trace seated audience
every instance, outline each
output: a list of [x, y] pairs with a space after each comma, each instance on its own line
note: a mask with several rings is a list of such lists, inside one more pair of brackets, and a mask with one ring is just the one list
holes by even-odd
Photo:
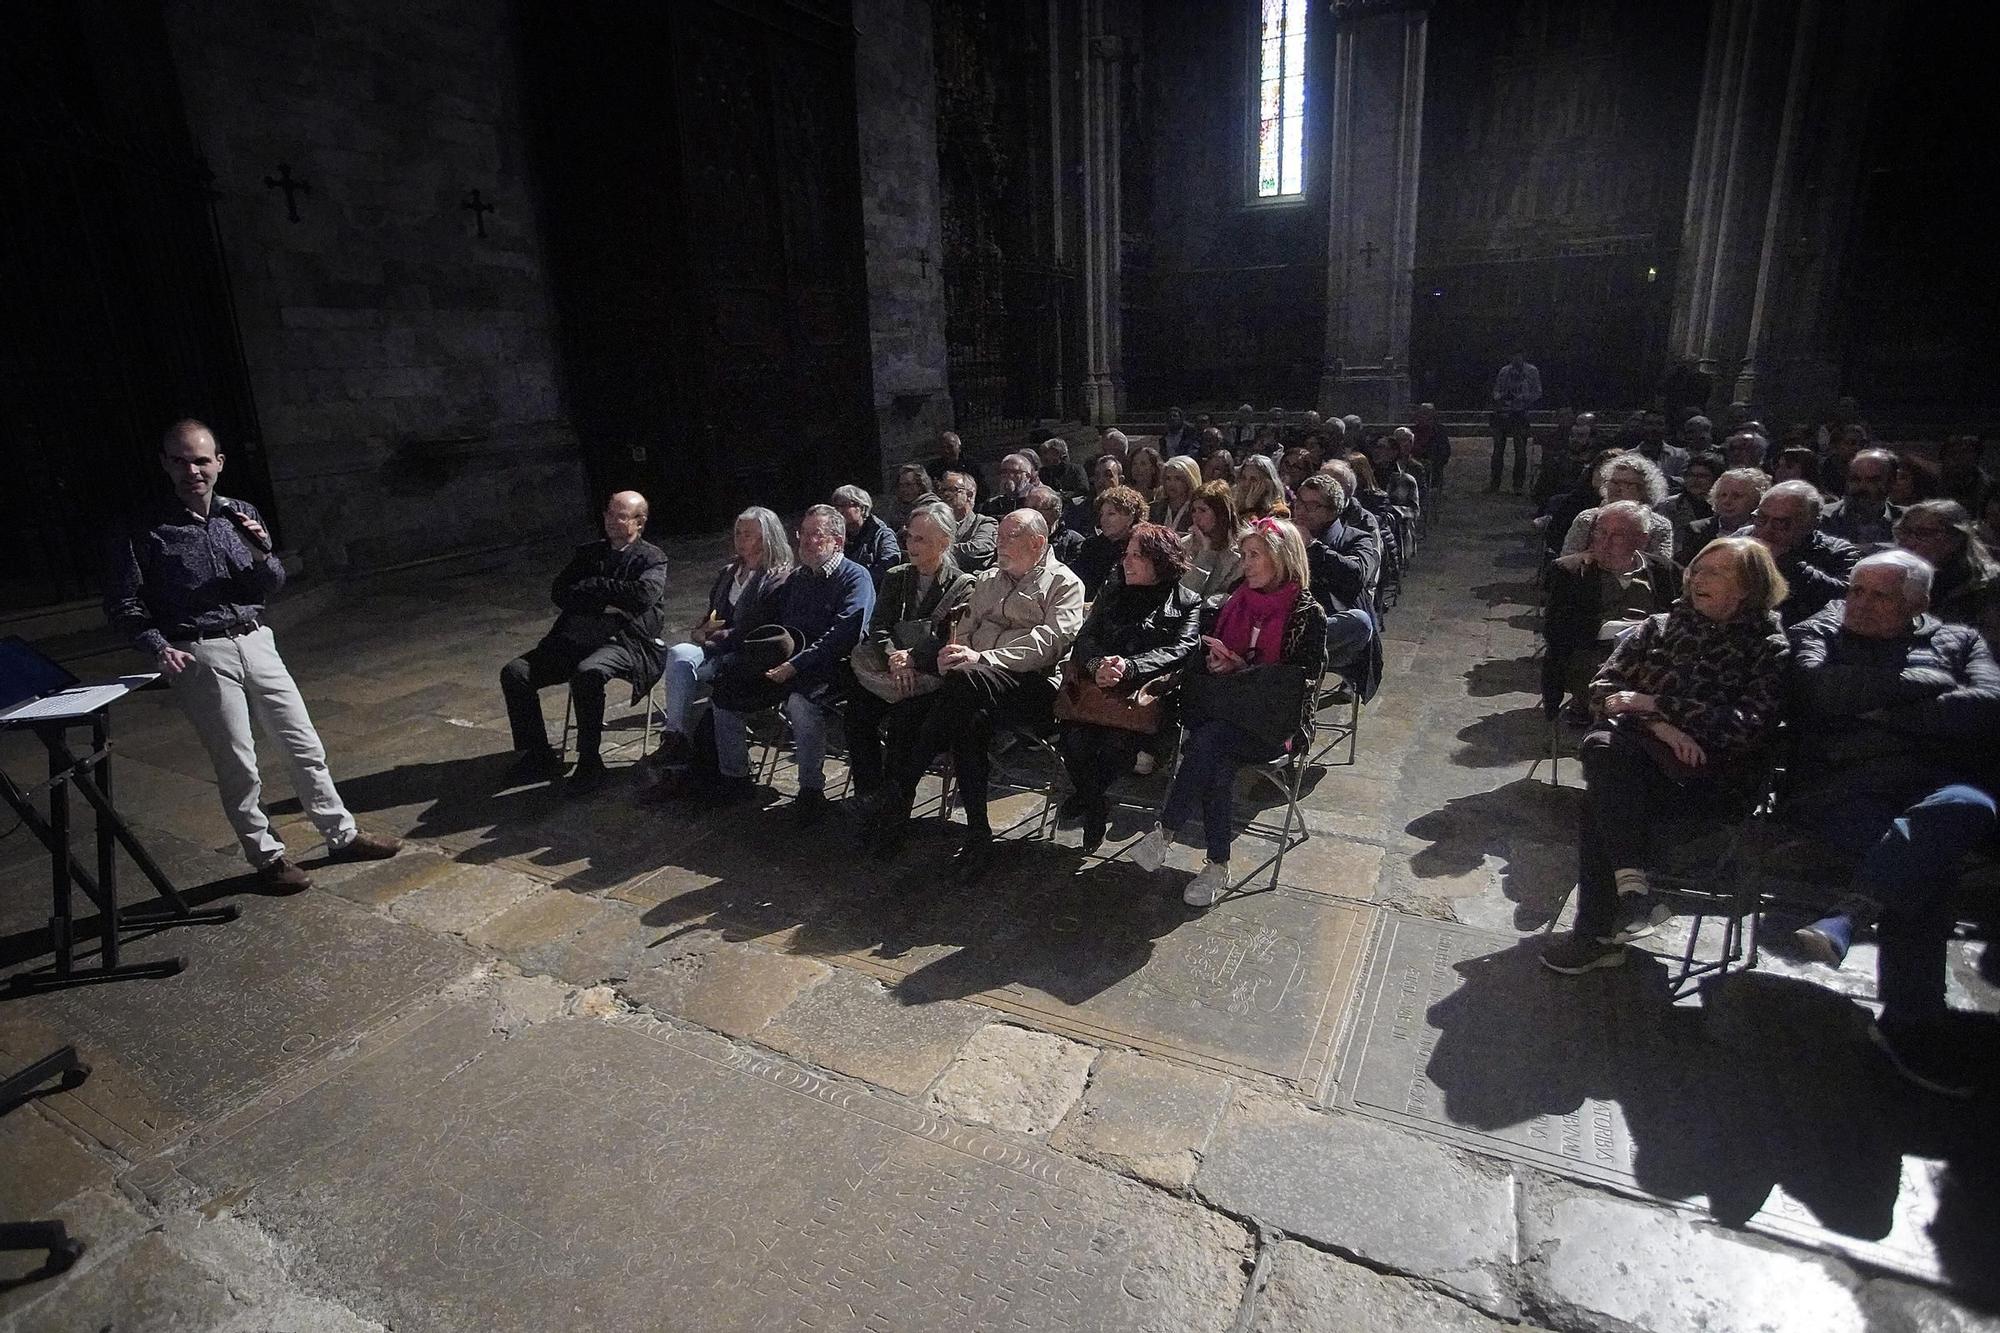
[[1649, 408], [1641, 413], [1637, 425], [1637, 438], [1632, 450], [1655, 466], [1668, 482], [1677, 483], [1690, 455], [1689, 450], [1668, 442], [1666, 436], [1667, 425], [1665, 413]]
[[1313, 451], [1303, 446], [1294, 446], [1285, 450], [1277, 465], [1277, 475], [1287, 494], [1295, 493], [1298, 483], [1317, 471], [1318, 463]]
[[1085, 540], [1071, 571], [1082, 581], [1086, 601], [1094, 599], [1111, 579], [1123, 556], [1132, 528], [1147, 517], [1147, 506], [1142, 496], [1131, 487], [1118, 485], [1100, 492], [1093, 501], [1095, 532]]
[[930, 694], [942, 684], [937, 665], [938, 652], [950, 638], [950, 619], [969, 594], [973, 578], [958, 569], [949, 556], [957, 525], [947, 507], [933, 503], [912, 514], [908, 544], [909, 562], [889, 571], [880, 588], [864, 637], [851, 656], [852, 673], [846, 684], [847, 707], [843, 718], [850, 768], [857, 795], [868, 799], [881, 789], [886, 771], [899, 771]]
[[1906, 451], [1896, 455], [1896, 465], [1888, 497], [1890, 505], [1902, 508], [1931, 499], [1941, 498], [1943, 487], [1941, 472], [1938, 465], [1922, 455]]
[[992, 567], [995, 557], [997, 520], [976, 510], [977, 482], [971, 475], [960, 472], [948, 472], [939, 486], [939, 496], [950, 508], [958, 525], [952, 551], [953, 562], [964, 572], [977, 573]]
[[1166, 459], [1185, 456], [1200, 456], [1199, 429], [1188, 424], [1182, 408], [1169, 407], [1165, 428], [1160, 438], [1160, 450]]
[[1132, 447], [1128, 436], [1121, 429], [1111, 428], [1102, 432], [1099, 439], [1099, 451], [1095, 463], [1107, 459], [1116, 460], [1120, 466], [1120, 479], [1123, 479], [1123, 469], [1129, 464]]
[[[1560, 437], [1561, 448], [1548, 447], [1543, 450], [1543, 460], [1535, 475], [1531, 495], [1542, 512], [1546, 512], [1554, 499], [1576, 488], [1580, 480], [1588, 481], [1591, 462], [1604, 447], [1597, 437], [1598, 418], [1596, 413], [1585, 412], [1577, 415], [1571, 423], [1566, 436]], [[1593, 491], [1589, 503], [1596, 503]]]
[[1220, 481], [1233, 484], [1236, 473], [1236, 464], [1232, 452], [1225, 448], [1217, 448], [1209, 453], [1203, 461], [1202, 475], [1205, 482]]
[[1712, 514], [1704, 519], [1695, 519], [1688, 524], [1688, 543], [1684, 548], [1677, 534], [1676, 554], [1690, 561], [1702, 547], [1719, 537], [1737, 533], [1752, 521], [1757, 504], [1771, 484], [1771, 479], [1757, 468], [1737, 467], [1721, 473], [1707, 494]]
[[1896, 456], [1888, 450], [1871, 448], [1857, 452], [1845, 469], [1845, 492], [1842, 499], [1824, 509], [1819, 530], [1830, 536], [1840, 538], [1865, 551], [1888, 546], [1894, 541], [1894, 524], [1903, 511], [1887, 501], [1897, 465]]
[[1053, 436], [1043, 441], [1039, 448], [1041, 462], [1040, 475], [1041, 481], [1065, 497], [1082, 495], [1088, 488], [1088, 481], [1081, 467], [1070, 460], [1070, 449], [1067, 440], [1059, 436]]
[[1869, 427], [1864, 422], [1851, 422], [1841, 426], [1832, 434], [1827, 453], [1818, 460], [1816, 476], [1807, 479], [1815, 480], [1822, 492], [1831, 497], [1845, 494], [1847, 469], [1855, 457], [1873, 445]]
[[1045, 484], [1030, 489], [1025, 507], [1033, 509], [1042, 516], [1049, 529], [1049, 550], [1059, 562], [1073, 569], [1087, 539], [1085, 535], [1069, 525], [1066, 518], [1067, 507], [1062, 497]]
[[1237, 409], [1225, 441], [1231, 452], [1244, 452], [1251, 448], [1259, 427], [1255, 419], [1255, 411], [1251, 404], [1243, 403]]
[[688, 641], [667, 648], [663, 683], [664, 703], [661, 736], [655, 760], [662, 765], [682, 765], [690, 760], [690, 718], [696, 690], [714, 679], [721, 645], [731, 629], [745, 630], [771, 621], [777, 598], [793, 568], [793, 553], [781, 520], [768, 508], [750, 507], [736, 518], [732, 534], [734, 557], [721, 567], [712, 585], [703, 619], [690, 629]]
[[1724, 470], [1722, 456], [1711, 452], [1692, 455], [1682, 474], [1682, 490], [1659, 505], [1659, 512], [1668, 518], [1673, 528], [1675, 557], [1684, 561], [1689, 559], [1698, 545], [1694, 533], [1694, 524], [1713, 518], [1714, 511], [1709, 499], [1714, 484]]
[[2000, 564], [1977, 537], [1970, 515], [1954, 500], [1933, 500], [1917, 503], [1904, 510], [1895, 527], [1896, 545], [1925, 559], [1934, 569], [1929, 612], [1943, 623], [1969, 626], [1979, 632], [1991, 650], [2000, 639]]
[[1239, 517], [1246, 523], [1269, 516], [1286, 517], [1289, 513], [1285, 488], [1271, 459], [1263, 454], [1253, 454], [1238, 465], [1235, 479], [1234, 498]]
[[1393, 525], [1384, 522], [1378, 510], [1386, 513], [1386, 497], [1378, 488], [1371, 491], [1372, 473], [1365, 474], [1367, 459], [1351, 454], [1346, 458], [1337, 458], [1322, 464], [1321, 472], [1336, 479], [1348, 497], [1347, 508], [1340, 514], [1343, 525], [1370, 533], [1381, 550], [1380, 571], [1375, 585], [1373, 610], [1379, 628], [1386, 612], [1397, 600], [1400, 584], [1401, 552]]
[[938, 452], [924, 464], [935, 485], [941, 486], [947, 473], [955, 471], [971, 477], [977, 487], [983, 489], [985, 484], [982, 472], [977, 463], [964, 455], [962, 440], [956, 432], [947, 430], [940, 433]]
[[1542, 668], [1543, 709], [1553, 718], [1567, 692], [1581, 692], [1612, 642], [1633, 625], [1672, 606], [1681, 593], [1682, 578], [1671, 561], [1646, 549], [1648, 509], [1634, 500], [1618, 500], [1599, 509], [1585, 549], [1558, 557], [1547, 569], [1543, 632], [1546, 644]]
[[1981, 499], [1977, 511], [1979, 519], [1975, 532], [1981, 542], [1991, 551], [2000, 551], [2000, 484], [1989, 488]]
[[1418, 405], [1413, 414], [1412, 430], [1415, 437], [1415, 454], [1425, 465], [1432, 486], [1441, 492], [1444, 488], [1446, 467], [1452, 454], [1449, 435], [1441, 421], [1435, 404], [1426, 402]]
[[1767, 467], [1771, 446], [1769, 439], [1760, 432], [1749, 430], [1739, 430], [1728, 437], [1724, 445], [1724, 453], [1727, 464], [1731, 469], [1752, 468], [1763, 470]]
[[923, 464], [912, 462], [900, 465], [897, 469], [892, 500], [882, 505], [877, 514], [897, 533], [899, 542], [910, 512], [920, 504], [939, 499], [934, 491], [929, 473]]
[[842, 694], [844, 664], [858, 642], [875, 603], [875, 588], [863, 567], [843, 555], [845, 524], [833, 506], [813, 505], [800, 523], [796, 565], [778, 597], [771, 622], [757, 627], [733, 626], [725, 635], [711, 694], [715, 774], [690, 770], [674, 791], [720, 804], [752, 795], [747, 738], [747, 715], [772, 706], [782, 707], [793, 733], [799, 788], [794, 804], [795, 817], [801, 825], [815, 824], [823, 812], [827, 714]]
[[1002, 459], [997, 470], [998, 490], [980, 506], [980, 512], [997, 521], [1015, 509], [1026, 506], [1026, 495], [1039, 482], [1039, 462], [1034, 454], [1024, 451], [1008, 454]]
[[897, 534], [881, 519], [873, 514], [873, 498], [859, 486], [843, 485], [833, 493], [832, 506], [842, 517], [846, 526], [846, 552], [848, 557], [868, 571], [872, 582], [879, 588], [883, 576], [902, 560]]
[[1939, 453], [1940, 475], [1940, 495], [1956, 501], [1970, 513], [1977, 513], [1983, 499], [1992, 487], [1992, 478], [1982, 469], [1983, 443], [1976, 435], [1954, 435], [1945, 440]]
[[1578, 515], [1601, 502], [1596, 483], [1599, 470], [1622, 450], [1597, 447], [1587, 458], [1579, 456], [1578, 464], [1567, 485], [1549, 498], [1533, 521], [1542, 533], [1545, 556], [1552, 558], [1560, 553], [1570, 527]]
[[1653, 897], [1644, 866], [1663, 819], [1723, 819], [1750, 809], [1761, 774], [1751, 761], [1777, 723], [1789, 647], [1772, 607], [1785, 596], [1784, 582], [1765, 547], [1747, 538], [1726, 537], [1709, 544], [1688, 566], [1685, 594], [1667, 610], [1651, 614], [1618, 642], [1588, 687], [1594, 725], [1579, 747], [1588, 791], [1580, 818], [1577, 916], [1574, 931], [1547, 944], [1540, 959], [1549, 969], [1571, 975], [1623, 963], [1627, 942], [1651, 933], [1667, 912]]
[[1383, 669], [1383, 650], [1372, 606], [1382, 567], [1379, 535], [1342, 521], [1349, 500], [1337, 477], [1324, 472], [1305, 478], [1298, 490], [1294, 512], [1306, 544], [1311, 593], [1327, 617], [1326, 650], [1328, 669], [1341, 674], [1366, 702], [1378, 689]]
[[1202, 462], [1222, 448], [1222, 431], [1212, 426], [1203, 427], [1198, 437], [1199, 445], [1198, 462]]
[[1150, 445], [1135, 449], [1130, 456], [1128, 475], [1126, 484], [1139, 493], [1150, 505], [1158, 496], [1162, 480], [1162, 461], [1159, 452]]
[[1817, 530], [1823, 503], [1818, 489], [1808, 480], [1781, 481], [1767, 490], [1757, 506], [1748, 534], [1767, 545], [1791, 591], [1778, 610], [1787, 627], [1814, 614], [1844, 595], [1848, 577], [1860, 553], [1850, 544]]
[[1190, 716], [1179, 764], [1156, 825], [1131, 849], [1134, 863], [1151, 873], [1163, 866], [1168, 844], [1197, 813], [1203, 820], [1207, 862], [1183, 891], [1184, 902], [1203, 909], [1213, 904], [1229, 884], [1229, 860], [1233, 840], [1232, 791], [1241, 764], [1303, 753], [1311, 739], [1315, 686], [1325, 670], [1325, 617], [1309, 588], [1310, 577], [1304, 542], [1297, 528], [1285, 519], [1265, 518], [1247, 527], [1241, 541], [1244, 576], [1239, 588], [1211, 615], [1203, 615], [1203, 652], [1196, 654], [1191, 673], [1223, 676], [1280, 664], [1302, 672], [1297, 725], [1287, 741], [1268, 742], [1231, 717]]
[[2000, 670], [1985, 642], [1969, 627], [1944, 624], [1927, 613], [1932, 569], [1908, 551], [1893, 550], [1864, 557], [1854, 566], [1845, 600], [1795, 627], [1791, 719], [1797, 730], [1797, 754], [1781, 813], [1861, 860], [1836, 911], [1794, 933], [1793, 944], [1809, 956], [1839, 967], [1856, 933], [1873, 924], [1878, 942], [1877, 989], [1882, 1012], [1869, 1033], [1905, 1078], [1936, 1093], [1968, 1097], [1970, 1070], [1946, 1029], [1946, 945], [1953, 923], [1949, 897], [1961, 856], [1993, 835], [1995, 806], [1990, 777], [2000, 734]]
[[[1180, 584], [1187, 567], [1187, 557], [1174, 533], [1159, 524], [1143, 523], [1131, 529], [1123, 554], [1121, 576], [1093, 602], [1075, 641], [1066, 669], [1107, 692], [1127, 697], [1186, 665], [1197, 648], [1200, 598]], [[1094, 852], [1102, 845], [1108, 820], [1107, 790], [1133, 763], [1150, 736], [1138, 731], [1071, 720], [1063, 722], [1059, 747], [1073, 793], [1059, 811], [1062, 818], [1081, 820], [1083, 851]]]
[[[1605, 505], [1626, 500], [1645, 507], [1646, 551], [1670, 561], [1674, 558], [1673, 523], [1657, 509], [1666, 499], [1667, 483], [1663, 472], [1640, 452], [1629, 451], [1616, 455], [1598, 468], [1596, 475], [1597, 490]], [[1588, 544], [1591, 529], [1599, 510], [1593, 507], [1577, 514], [1563, 538], [1561, 553], [1567, 555], [1584, 550]]]
[[1160, 495], [1151, 504], [1150, 521], [1165, 526], [1180, 536], [1184, 536], [1192, 524], [1192, 499], [1202, 483], [1198, 464], [1191, 457], [1175, 456], [1164, 463]]
[[998, 564], [975, 580], [958, 627], [936, 658], [942, 685], [936, 691], [900, 768], [887, 775], [891, 784], [870, 820], [869, 845], [892, 856], [904, 840], [917, 784], [937, 754], [952, 754], [959, 800], [966, 814], [967, 832], [955, 859], [954, 878], [963, 885], [978, 881], [991, 865], [992, 837], [987, 808], [990, 742], [997, 727], [1047, 725], [1058, 684], [1058, 666], [1082, 626], [1084, 593], [1080, 580], [1048, 552], [1046, 523], [1036, 511], [1022, 510], [1008, 516], [1000, 526]]
[[649, 514], [648, 501], [636, 491], [621, 491], [611, 496], [602, 517], [603, 538], [579, 546], [552, 583], [551, 596], [560, 611], [553, 626], [534, 648], [507, 663], [499, 675], [517, 758], [511, 774], [514, 781], [550, 780], [562, 775], [563, 759], [549, 743], [538, 692], [551, 685], [568, 683], [575, 712], [578, 759], [567, 788], [579, 796], [601, 785], [606, 773], [600, 754], [605, 688], [613, 677], [631, 682], [636, 699], [661, 673], [663, 652], [659, 639], [663, 623], [668, 557], [642, 537]]
[[1714, 450], [1714, 424], [1706, 415], [1697, 414], [1689, 417], [1682, 423], [1679, 440], [1681, 446], [1691, 458], [1695, 455]]
[[1235, 508], [1232, 487], [1221, 480], [1210, 480], [1199, 488], [1193, 501], [1190, 531], [1182, 541], [1189, 561], [1182, 583], [1206, 602], [1227, 592], [1235, 584], [1240, 572], [1239, 538], [1242, 527]]
[[1794, 446], [1780, 449], [1773, 460], [1772, 474], [1774, 481], [1780, 483], [1797, 480], [1812, 483], [1818, 490], [1817, 481], [1819, 473], [1819, 456], [1811, 449]]

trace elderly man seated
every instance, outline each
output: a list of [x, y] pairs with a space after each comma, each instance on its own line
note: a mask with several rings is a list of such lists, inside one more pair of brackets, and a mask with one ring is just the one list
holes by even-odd
[[937, 754], [951, 753], [968, 831], [955, 859], [954, 878], [965, 885], [979, 880], [990, 866], [992, 837], [987, 808], [988, 748], [996, 727], [1040, 725], [1050, 720], [1059, 682], [1059, 665], [1082, 626], [1084, 593], [1080, 579], [1048, 553], [1046, 520], [1033, 510], [1020, 510], [1001, 521], [997, 566], [975, 580], [963, 619], [936, 661], [942, 682], [909, 750], [871, 822], [869, 843], [887, 856], [895, 854], [905, 837], [917, 783]]
[[1349, 497], [1336, 476], [1322, 472], [1304, 478], [1297, 487], [1294, 515], [1306, 540], [1310, 592], [1327, 616], [1326, 643], [1327, 666], [1353, 684], [1364, 701], [1373, 696], [1383, 672], [1383, 651], [1372, 610], [1373, 595], [1380, 573], [1382, 555], [1379, 535], [1344, 521]]
[[551, 597], [561, 611], [553, 627], [533, 649], [507, 663], [500, 674], [517, 761], [511, 775], [514, 781], [549, 780], [561, 775], [563, 761], [550, 744], [538, 697], [540, 689], [567, 681], [576, 713], [578, 762], [566, 789], [579, 795], [600, 785], [605, 775], [600, 749], [606, 685], [614, 677], [626, 679], [640, 692], [661, 674], [665, 650], [660, 641], [668, 561], [663, 551], [641, 538], [648, 518], [648, 501], [637, 492], [623, 491], [611, 496], [602, 518], [604, 538], [579, 546], [553, 583]]
[[832, 505], [844, 520], [846, 539], [845, 552], [847, 557], [864, 568], [878, 589], [888, 570], [901, 563], [901, 553], [896, 532], [873, 512], [873, 499], [867, 491], [856, 485], [843, 485], [833, 492]]
[[1548, 569], [1544, 622], [1547, 650], [1543, 657], [1542, 692], [1544, 710], [1553, 718], [1566, 692], [1581, 692], [1619, 634], [1648, 617], [1671, 608], [1681, 592], [1681, 576], [1671, 561], [1646, 549], [1649, 510], [1637, 501], [1621, 500], [1600, 507], [1584, 550], [1557, 558]]
[[1889, 491], [1899, 463], [1895, 455], [1886, 449], [1868, 449], [1858, 452], [1847, 466], [1844, 497], [1825, 509], [1818, 530], [1830, 537], [1838, 538], [1864, 550], [1879, 549], [1894, 543], [1894, 526], [1904, 510], [1888, 501]]
[[969, 573], [980, 572], [992, 567], [995, 556], [996, 519], [979, 512], [976, 506], [978, 486], [972, 475], [961, 472], [947, 472], [939, 487], [939, 496], [950, 508], [956, 524], [952, 555], [955, 565]]
[[980, 512], [997, 521], [1018, 508], [1028, 507], [1027, 495], [1039, 482], [1039, 459], [1029, 451], [1018, 451], [1003, 458], [998, 467], [997, 488], [994, 494], [979, 506]]
[[1042, 442], [1037, 449], [1040, 460], [1039, 474], [1042, 482], [1064, 496], [1080, 495], [1088, 489], [1088, 480], [1082, 468], [1071, 460], [1069, 443], [1061, 436], [1052, 436]]
[[810, 507], [799, 528], [795, 567], [776, 603], [774, 624], [732, 627], [719, 646], [720, 659], [711, 694], [714, 774], [691, 768], [670, 791], [720, 803], [742, 799], [752, 794], [747, 741], [747, 714], [780, 705], [792, 727], [799, 778], [795, 815], [801, 824], [814, 824], [823, 812], [826, 714], [841, 693], [843, 664], [856, 645], [875, 603], [874, 587], [864, 568], [843, 555], [845, 523], [832, 505]]
[[1817, 530], [1822, 511], [1822, 495], [1812, 483], [1795, 479], [1771, 486], [1760, 499], [1747, 532], [1770, 550], [1791, 591], [1778, 611], [1787, 627], [1808, 618], [1843, 596], [1849, 575], [1859, 554], [1850, 543]]
[[1946, 1032], [1946, 944], [1952, 924], [1949, 895], [1960, 858], [1994, 831], [1993, 758], [2000, 741], [2000, 667], [1975, 629], [1943, 623], [1927, 613], [1933, 573], [1929, 564], [1908, 551], [1894, 550], [1862, 558], [1851, 574], [1846, 599], [1793, 628], [1793, 707], [1799, 753], [1782, 814], [1861, 858], [1839, 909], [1792, 936], [1798, 949], [1837, 968], [1858, 930], [1874, 925], [1878, 941], [1878, 995], [1883, 1009], [1870, 1034], [1902, 1075], [1919, 1086], [1950, 1096], [1969, 1096], [1971, 1083]]
[[1032, 509], [1041, 515], [1048, 526], [1050, 551], [1056, 560], [1074, 570], [1078, 556], [1087, 540], [1085, 534], [1068, 525], [1065, 515], [1066, 507], [1062, 496], [1045, 483], [1031, 489], [1023, 507]]
[[851, 656], [844, 727], [850, 767], [857, 795], [865, 799], [878, 793], [885, 775], [884, 746], [889, 747], [888, 767], [898, 768], [935, 690], [941, 685], [936, 657], [950, 637], [950, 620], [970, 591], [972, 578], [954, 565], [949, 553], [956, 526], [948, 507], [934, 503], [913, 509], [908, 526], [908, 562], [890, 571], [882, 584], [864, 637]]

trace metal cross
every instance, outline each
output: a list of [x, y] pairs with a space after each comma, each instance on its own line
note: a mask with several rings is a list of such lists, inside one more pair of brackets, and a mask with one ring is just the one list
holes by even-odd
[[461, 208], [474, 212], [478, 235], [481, 239], [487, 236], [484, 225], [484, 215], [495, 211], [495, 206], [483, 201], [480, 190], [475, 188], [467, 192], [462, 202]]
[[1377, 249], [1376, 245], [1371, 240], [1360, 247], [1359, 252], [1364, 259], [1365, 266], [1372, 269], [1372, 262]]
[[311, 193], [311, 184], [291, 177], [289, 163], [281, 162], [278, 166], [278, 177], [265, 176], [264, 181], [267, 189], [282, 189], [285, 194], [288, 219], [295, 224], [301, 220], [296, 205], [296, 195]]
[[929, 258], [927, 249], [919, 251], [920, 275], [920, 279], [927, 280], [927, 273]]

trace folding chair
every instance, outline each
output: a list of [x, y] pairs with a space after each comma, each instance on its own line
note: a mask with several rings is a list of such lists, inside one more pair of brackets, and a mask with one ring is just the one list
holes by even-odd
[[[764, 785], [774, 784], [783, 760], [783, 752], [792, 751], [796, 767], [796, 743], [789, 715], [780, 703], [751, 713], [746, 720], [750, 735], [759, 744], [760, 752], [752, 766], [753, 780]], [[831, 783], [826, 794], [831, 799], [845, 794], [853, 775], [843, 765], [844, 773], [838, 791]], [[829, 723], [845, 721], [841, 707], [813, 705], [828, 715]], [[834, 728], [829, 726], [828, 759], [834, 756], [833, 738]], [[768, 719], [769, 734], [760, 734], [758, 727]]]
[[[1311, 836], [1299, 805], [1306, 773], [1315, 766], [1313, 736], [1307, 735], [1305, 743], [1288, 752], [1268, 760], [1243, 762], [1238, 771], [1253, 774], [1253, 783], [1266, 783], [1285, 800], [1283, 823], [1274, 826], [1263, 814], [1253, 814], [1237, 831], [1272, 841], [1275, 847], [1267, 857], [1230, 884], [1225, 892], [1235, 894], [1269, 868], [1270, 880], [1265, 891], [1277, 888], [1284, 860], [1291, 850], [1306, 843]], [[1177, 777], [1186, 742], [1186, 728], [1181, 728], [1177, 739], [1174, 762], [1168, 778], [1169, 791]]]
[[[655, 729], [655, 719], [664, 715], [664, 674], [655, 677], [644, 696], [645, 708], [639, 759], [644, 760], [652, 752]], [[567, 697], [561, 738], [556, 751], [564, 761], [568, 761], [570, 741], [574, 720], [574, 697]]]
[[[1012, 794], [1039, 793], [1043, 802], [1035, 817], [1035, 830], [1028, 836], [1055, 839], [1059, 799], [1054, 792], [1067, 787], [1067, 776], [1059, 753], [1048, 737], [1027, 725], [997, 727], [989, 751], [989, 796], [995, 788]], [[948, 823], [957, 792], [955, 768], [946, 762], [938, 809], [939, 818]], [[1053, 766], [1054, 776], [1041, 782], [1031, 779], [1024, 761], [1031, 757], [1040, 758]], [[1008, 833], [1028, 822], [1025, 818], [999, 832]]]
[[1350, 766], [1356, 764], [1358, 745], [1358, 727], [1361, 708], [1360, 690], [1330, 669], [1322, 677], [1315, 690], [1314, 726], [1316, 740], [1323, 731], [1326, 738], [1312, 749], [1308, 762], [1315, 765], [1324, 764], [1326, 757], [1345, 740], [1348, 753], [1343, 763]]

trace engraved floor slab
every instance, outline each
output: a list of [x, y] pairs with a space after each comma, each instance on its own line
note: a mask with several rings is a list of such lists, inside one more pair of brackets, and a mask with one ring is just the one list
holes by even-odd
[[1962, 1281], [1977, 1242], [1947, 1210], [1947, 1163], [1991, 1163], [1992, 1153], [1970, 1107], [1954, 1109], [1894, 1082], [1861, 1039], [1862, 1012], [1847, 999], [1815, 985], [1763, 974], [1732, 978], [1711, 1007], [1667, 1005], [1665, 966], [1635, 950], [1627, 966], [1571, 979], [1539, 967], [1540, 938], [1499, 935], [1414, 918], [1389, 916], [1373, 948], [1348, 1042], [1322, 1100], [1582, 1179], [1705, 1208], [1726, 1224], [1747, 1226], [1913, 1275]]
[[139, 1168], [134, 1180], [157, 1192], [178, 1178], [293, 1243], [310, 1259], [319, 1285], [363, 1315], [401, 1330], [692, 1329], [1227, 1329], [1235, 1316], [1248, 1237], [1237, 1224], [1053, 1155], [952, 1126], [915, 1109], [703, 1035], [635, 1021], [556, 1020], [502, 1040], [481, 1011], [447, 1005], [432, 1019], [365, 1048], [339, 1074], [272, 1112], [229, 1127], [166, 1175]]
[[447, 939], [382, 917], [331, 895], [310, 892], [282, 899], [239, 898], [240, 918], [229, 924], [176, 928], [127, 946], [132, 958], [184, 955], [189, 966], [176, 977], [56, 991], [0, 1005], [0, 1063], [19, 1064], [63, 1042], [74, 1042], [95, 1071], [77, 1091], [48, 1097], [43, 1105], [120, 1151], [152, 1150], [198, 1123], [220, 1115], [306, 1063], [325, 1055], [398, 1008], [474, 968], [473, 956]]

